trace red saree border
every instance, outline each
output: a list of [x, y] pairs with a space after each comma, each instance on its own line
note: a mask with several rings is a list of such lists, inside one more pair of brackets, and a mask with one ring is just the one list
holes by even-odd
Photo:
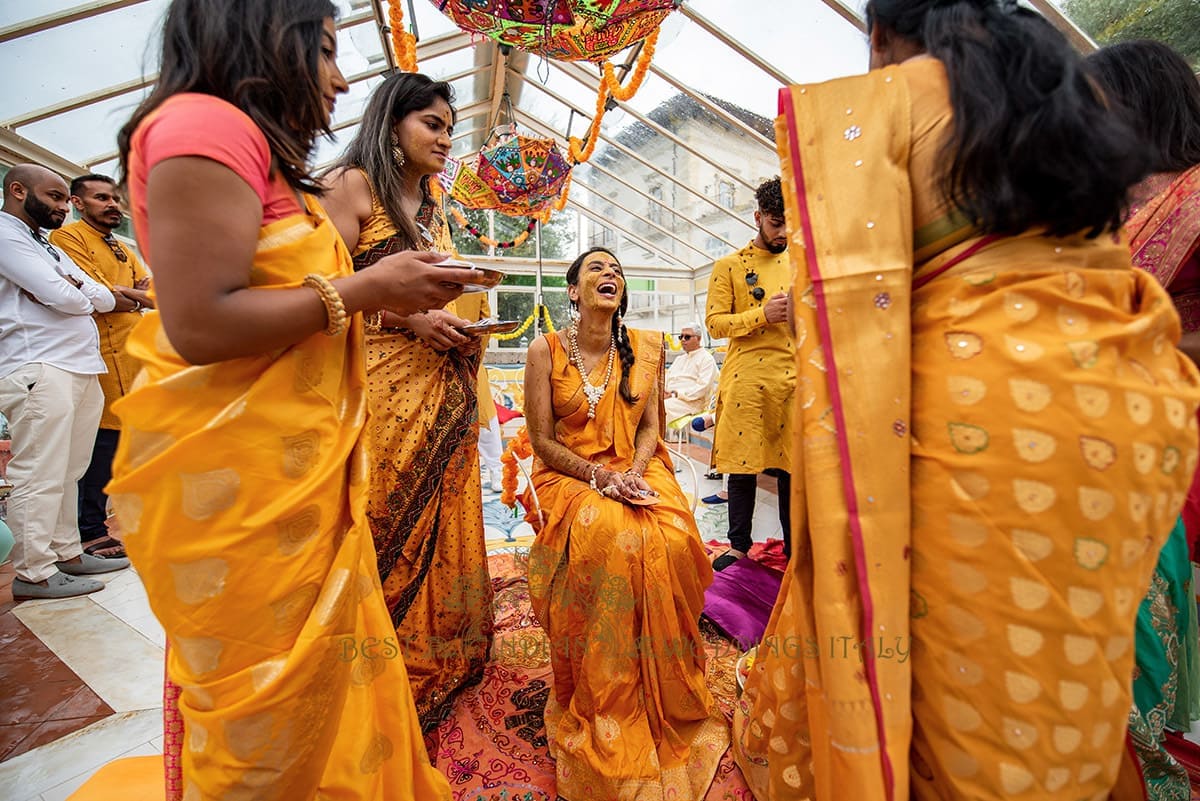
[[[829, 391], [838, 432], [837, 438], [849, 525], [854, 549], [856, 576], [860, 587], [863, 609], [862, 636], [866, 642], [874, 633], [874, 606], [870, 590], [862, 528], [848, 442], [845, 435], [847, 430], [831, 339], [832, 335], [805, 190], [804, 172], [797, 135], [795, 106], [790, 87], [779, 91], [780, 111], [786, 116], [788, 125], [788, 146], [797, 188], [797, 208], [801, 217], [806, 260], [817, 306], [817, 317], [822, 338], [822, 350], [826, 362]], [[887, 747], [887, 738], [875, 662], [868, 659], [863, 662], [864, 672], [871, 695], [876, 725], [885, 795], [889, 799], [895, 799], [895, 778]]]
[[977, 253], [985, 247], [1000, 239], [999, 235], [992, 234], [983, 237], [967, 248], [927, 274], [913, 280], [913, 291], [918, 290], [949, 270]]

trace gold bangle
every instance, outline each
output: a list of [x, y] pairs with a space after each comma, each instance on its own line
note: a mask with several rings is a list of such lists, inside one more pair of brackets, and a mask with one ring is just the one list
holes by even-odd
[[348, 317], [343, 300], [334, 286], [324, 277], [314, 273], [310, 273], [303, 279], [303, 285], [315, 289], [325, 307], [327, 314], [328, 324], [323, 333], [329, 336], [335, 336], [345, 331], [348, 325]]
[[364, 320], [365, 324], [365, 330], [370, 333], [380, 333], [382, 329], [383, 311], [381, 310], [365, 316]]

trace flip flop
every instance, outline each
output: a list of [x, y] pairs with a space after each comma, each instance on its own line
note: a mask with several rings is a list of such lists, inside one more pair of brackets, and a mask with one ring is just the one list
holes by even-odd
[[106, 535], [95, 540], [89, 541], [84, 545], [84, 552], [97, 558], [106, 559], [126, 558], [125, 548], [120, 541], [110, 536]]

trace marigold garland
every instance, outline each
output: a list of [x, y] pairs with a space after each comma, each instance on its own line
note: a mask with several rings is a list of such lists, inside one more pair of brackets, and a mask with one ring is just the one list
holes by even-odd
[[545, 330], [552, 334], [556, 332], [549, 313], [548, 307], [541, 305], [532, 313], [527, 317], [519, 328], [507, 334], [493, 334], [491, 338], [500, 341], [508, 341], [520, 338], [530, 327], [533, 323], [536, 315], [541, 315]]
[[639, 89], [646, 76], [654, 53], [657, 40], [661, 28], [657, 28], [646, 38], [634, 71], [627, 85], [623, 88], [615, 76], [614, 69], [608, 60], [602, 61], [602, 69], [604, 82], [610, 94], [618, 100], [625, 101], [632, 99]]
[[417, 69], [416, 48], [415, 36], [404, 28], [403, 17], [402, 0], [389, 0], [389, 23], [391, 34], [393, 52], [398, 68], [406, 72], [415, 73]]
[[602, 120], [605, 114], [608, 95], [607, 83], [602, 81], [597, 96], [596, 108], [589, 132], [588, 140], [586, 146], [582, 140], [575, 137], [569, 137], [569, 155], [576, 164], [587, 162], [594, 151], [599, 138], [599, 133]]
[[[599, 133], [603, 118], [607, 110], [607, 102], [610, 95], [617, 100], [626, 101], [631, 100], [640, 88], [646, 76], [653, 57], [658, 37], [661, 27], [654, 30], [646, 39], [633, 73], [627, 85], [623, 87], [617, 79], [611, 63], [606, 59], [601, 65], [602, 77], [597, 96], [596, 107], [586, 144], [580, 138], [570, 137], [568, 144], [569, 156], [577, 164], [588, 162], [599, 140]], [[561, 211], [565, 206], [569, 184], [565, 184], [560, 199], [562, 203], [556, 203], [555, 210]]]
[[471, 224], [462, 212], [457, 207], [451, 207], [450, 212], [455, 221], [460, 227], [465, 229], [485, 247], [493, 247], [499, 249], [510, 249], [518, 247], [528, 240], [537, 223], [537, 217], [529, 217], [526, 229], [512, 240], [507, 242], [499, 242], [484, 234]]
[[517, 434], [508, 444], [501, 458], [502, 466], [502, 486], [501, 503], [515, 509], [517, 481], [517, 460], [532, 457], [532, 448], [526, 427], [522, 427]]
[[508, 341], [517, 339], [525, 333], [533, 323], [535, 314], [531, 313], [523, 322], [519, 328], [506, 334], [493, 334], [492, 339], [499, 341]]

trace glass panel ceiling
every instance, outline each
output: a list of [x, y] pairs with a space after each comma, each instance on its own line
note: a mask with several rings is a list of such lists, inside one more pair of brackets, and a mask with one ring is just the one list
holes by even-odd
[[[626, 263], [674, 274], [689, 274], [752, 237], [753, 187], [779, 170], [771, 141], [777, 93], [782, 81], [813, 82], [866, 70], [866, 38], [845, 15], [860, 14], [866, 0], [798, 0], [761, 4], [762, 14], [747, 14], [742, 4], [721, 0], [689, 0], [663, 25], [651, 72], [636, 97], [605, 114], [598, 148], [590, 163], [576, 169], [569, 207], [578, 246], [595, 243], [613, 246]], [[22, 76], [0, 87], [0, 139], [7, 152], [55, 160], [55, 166], [114, 172], [115, 133], [147, 91], [146, 80], [155, 74], [159, 26], [169, 0], [99, 0], [81, 19], [57, 25], [46, 19], [88, 8], [77, 0], [0, 2], [0, 74]], [[516, 52], [503, 59], [490, 41], [466, 38], [430, 1], [414, 3], [421, 70], [436, 78], [451, 80], [460, 114], [455, 136], [454, 155], [465, 158], [480, 147], [503, 105], [491, 95], [496, 85], [509, 92], [518, 126], [526, 132], [558, 139], [585, 135], [594, 115], [599, 70], [592, 64], [563, 64]], [[1098, 38], [1116, 40], [1135, 34], [1162, 37], [1196, 63], [1200, 51], [1196, 3], [1166, 3], [1137, 18], [1138, 0], [1027, 0], [1066, 30], [1072, 29], [1063, 11]], [[318, 142], [313, 163], [330, 164], [357, 131], [362, 109], [388, 63], [370, 0], [336, 0], [340, 12], [339, 63], [353, 85], [339, 101], [333, 122], [336, 137]], [[613, 64], [629, 63], [635, 52], [614, 55]], [[506, 65], [503, 81], [494, 81], [496, 64]], [[1085, 36], [1071, 30], [1080, 46], [1088, 46]], [[37, 21], [40, 30], [21, 30]]]

